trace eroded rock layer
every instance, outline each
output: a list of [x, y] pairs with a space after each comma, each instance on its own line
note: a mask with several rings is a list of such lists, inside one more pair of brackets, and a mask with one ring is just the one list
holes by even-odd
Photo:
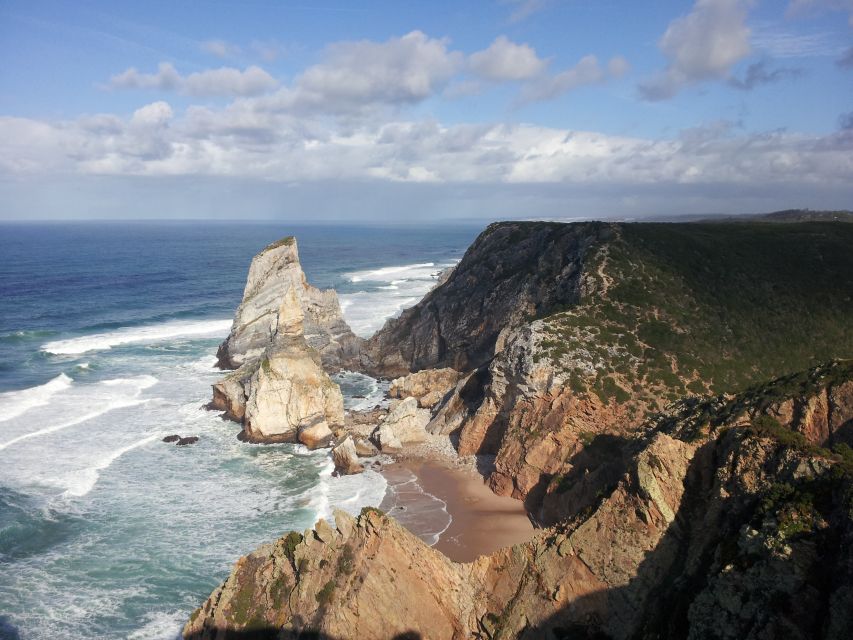
[[[187, 624], [184, 638], [215, 638], [252, 631], [264, 637], [295, 638], [301, 633], [319, 633], [328, 638], [392, 638], [415, 631], [425, 638], [518, 638], [607, 637], [615, 639], [669, 637], [706, 638], [847, 638], [853, 631], [853, 513], [853, 456], [833, 455], [806, 442], [790, 443], [766, 430], [770, 404], [747, 394], [685, 405], [646, 424], [647, 431], [632, 442], [615, 483], [604, 487], [588, 507], [526, 542], [466, 564], [453, 563], [415, 538], [389, 517], [368, 508], [356, 519], [337, 511], [335, 529], [323, 522], [303, 534], [292, 533], [244, 558]], [[826, 393], [844, 396], [853, 371], [849, 364], [837, 364], [803, 375], [807, 384], [789, 400], [807, 402]], [[760, 392], [775, 403], [785, 384], [778, 381]], [[794, 432], [776, 422], [781, 434]]]

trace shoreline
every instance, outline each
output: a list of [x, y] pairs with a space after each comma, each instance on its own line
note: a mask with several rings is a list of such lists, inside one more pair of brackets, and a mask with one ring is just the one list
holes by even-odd
[[393, 463], [382, 466], [380, 472], [389, 484], [380, 507], [413, 533], [455, 562], [470, 562], [481, 556], [531, 539], [536, 531], [521, 501], [493, 493], [473, 464], [460, 464], [461, 460], [430, 455], [414, 455], [410, 454], [396, 458]]

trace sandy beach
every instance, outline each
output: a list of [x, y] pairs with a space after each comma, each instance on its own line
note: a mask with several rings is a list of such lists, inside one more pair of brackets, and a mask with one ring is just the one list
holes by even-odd
[[470, 562], [480, 555], [488, 554], [503, 547], [526, 541], [533, 535], [534, 529], [519, 500], [495, 495], [488, 487], [479, 473], [466, 468], [455, 468], [430, 460], [415, 460], [407, 459], [384, 467], [382, 471], [389, 484], [389, 492], [381, 507], [412, 531], [456, 562]]

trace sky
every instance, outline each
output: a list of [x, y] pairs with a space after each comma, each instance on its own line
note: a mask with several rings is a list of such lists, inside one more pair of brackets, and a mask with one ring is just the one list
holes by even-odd
[[355, 1], [68, 1], [0, 0], [0, 220], [73, 219], [254, 219], [415, 222], [517, 218], [618, 218], [723, 213], [752, 213], [790, 208], [853, 208], [853, 0], [714, 0], [637, 2], [633, 0]]

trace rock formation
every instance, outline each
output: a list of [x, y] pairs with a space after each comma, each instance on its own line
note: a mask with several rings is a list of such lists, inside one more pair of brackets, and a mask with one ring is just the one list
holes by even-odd
[[396, 452], [402, 450], [402, 445], [424, 441], [428, 435], [425, 429], [430, 420], [430, 410], [418, 408], [418, 401], [413, 397], [408, 397], [398, 402], [382, 420], [374, 432], [374, 438], [383, 452]]
[[[775, 399], [785, 391], [779, 380], [755, 393], [682, 405], [646, 424], [647, 431], [635, 438], [615, 483], [601, 486], [592, 502], [555, 526], [543, 530], [530, 541], [465, 564], [452, 563], [379, 511], [367, 509], [356, 519], [337, 511], [335, 530], [323, 522], [303, 535], [292, 533], [240, 560], [231, 574], [194, 615], [184, 630], [184, 638], [216, 638], [219, 632], [268, 632], [272, 637], [293, 638], [312, 631], [333, 638], [390, 638], [413, 630], [429, 638], [641, 637], [732, 638], [750, 637], [847, 638], [853, 631], [853, 522], [849, 503], [853, 485], [853, 461], [762, 434], [749, 425], [768, 415], [762, 397]], [[853, 368], [847, 363], [806, 373], [807, 393], [790, 397], [796, 402], [833, 394], [846, 405]]]
[[343, 475], [349, 475], [363, 472], [364, 468], [358, 461], [358, 452], [352, 437], [348, 434], [342, 441], [332, 449], [332, 458], [337, 472]]
[[242, 438], [252, 442], [301, 442], [312, 448], [328, 445], [332, 438], [332, 428], [344, 424], [343, 400], [340, 390], [324, 371], [321, 354], [307, 343], [305, 333], [306, 307], [314, 309], [314, 320], [309, 324], [317, 334], [329, 338], [324, 344], [328, 362], [339, 363], [343, 347], [331, 339], [332, 334], [317, 331], [320, 309], [324, 309], [322, 318], [328, 327], [340, 318], [339, 307], [336, 314], [327, 311], [336, 298], [307, 286], [300, 266], [294, 238], [287, 238], [267, 248], [253, 260], [243, 300], [237, 312], [232, 332], [220, 348], [220, 362], [240, 367], [214, 385], [211, 407], [225, 412], [225, 416], [244, 423]]
[[[389, 637], [414, 630], [429, 638], [601, 637], [620, 638], [845, 638], [853, 634], [853, 506], [853, 366], [846, 360], [812, 368], [816, 363], [853, 356], [849, 320], [853, 313], [853, 226], [827, 223], [670, 225], [499, 223], [482, 232], [456, 268], [417, 305], [390, 322], [363, 346], [359, 361], [366, 372], [396, 377], [393, 394], [403, 399], [387, 414], [348, 420], [357, 453], [371, 421], [382, 420], [371, 435], [383, 451], [396, 451], [427, 433], [455, 435], [460, 454], [494, 454], [493, 491], [518, 498], [544, 529], [530, 541], [466, 564], [454, 564], [416, 540], [390, 518], [368, 509], [357, 520], [338, 513], [335, 530], [323, 521], [305, 535], [291, 534], [245, 558], [186, 626], [185, 637], [212, 638], [225, 631], [268, 633], [277, 638], [317, 632], [332, 638]], [[248, 415], [253, 372], [243, 366], [218, 386], [219, 404], [232, 415]]]
[[448, 393], [454, 389], [460, 378], [461, 374], [452, 368], [444, 368], [440, 369], [427, 369], [392, 380], [389, 390], [389, 397], [398, 398], [414, 397], [420, 407], [431, 409], [441, 401]]
[[329, 371], [352, 367], [357, 361], [360, 339], [353, 334], [343, 319], [335, 290], [320, 290], [308, 284], [300, 264], [296, 240], [292, 237], [286, 237], [268, 246], [252, 260], [242, 301], [237, 310], [230, 334], [218, 350], [218, 366], [227, 369], [238, 369], [243, 365], [259, 359], [267, 348], [274, 342], [279, 331], [278, 320], [282, 300], [288, 291], [293, 291], [302, 310], [304, 335], [308, 344], [320, 353], [324, 367]]

